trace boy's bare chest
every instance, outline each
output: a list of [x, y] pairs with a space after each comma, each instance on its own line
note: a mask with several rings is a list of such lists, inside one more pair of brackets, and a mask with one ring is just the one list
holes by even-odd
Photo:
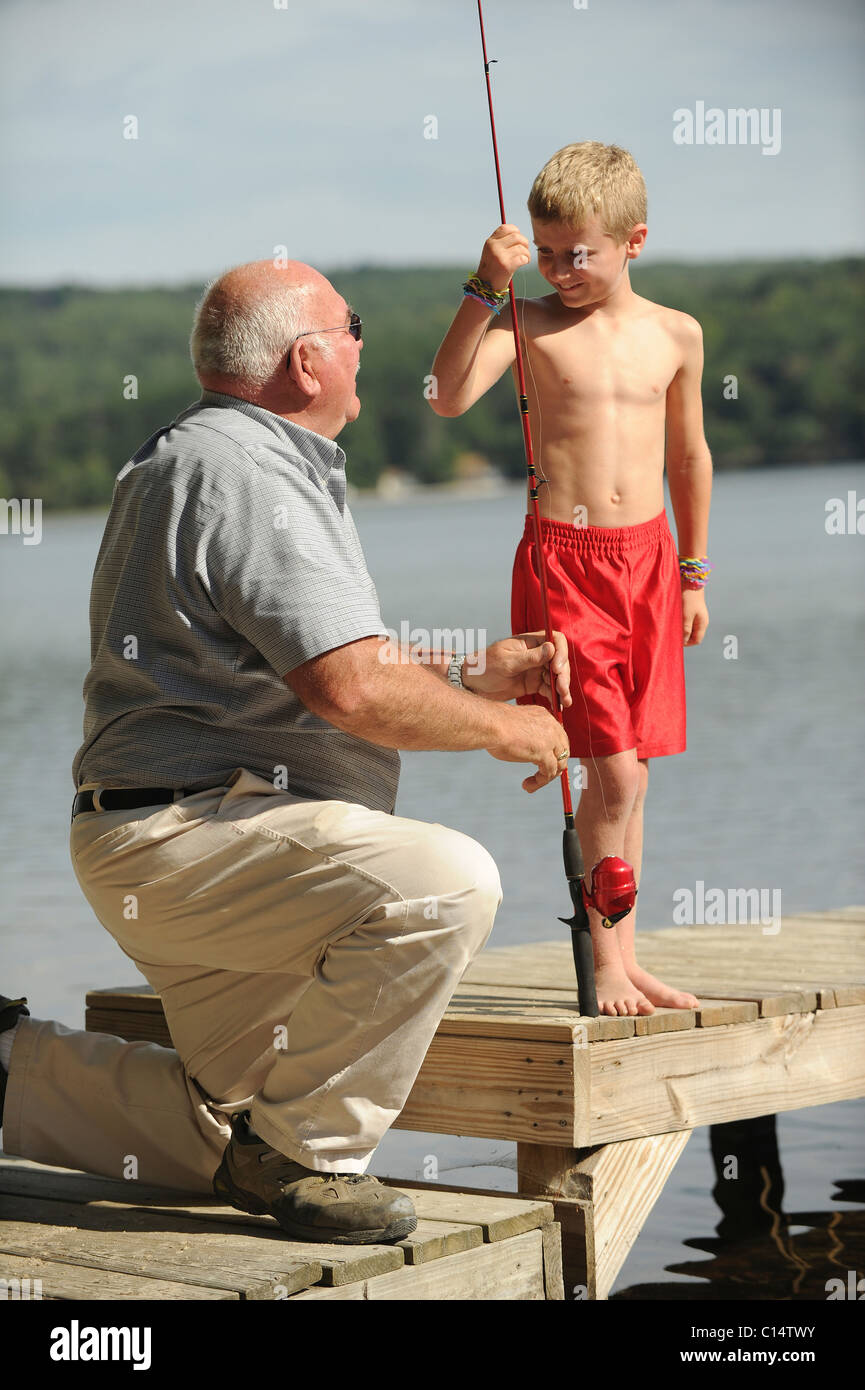
[[527, 373], [544, 405], [569, 410], [604, 406], [643, 408], [657, 405], [663, 411], [667, 390], [681, 364], [679, 350], [671, 335], [653, 323], [621, 332], [597, 331], [584, 324], [560, 333], [542, 334], [530, 340], [528, 352], [532, 371]]

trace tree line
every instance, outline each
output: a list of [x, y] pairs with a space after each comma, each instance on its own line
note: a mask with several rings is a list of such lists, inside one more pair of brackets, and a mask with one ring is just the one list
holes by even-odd
[[[100, 290], [67, 285], [46, 289], [0, 289], [0, 362], [6, 387], [0, 406], [0, 497], [40, 497], [46, 509], [108, 505], [119, 469], [147, 437], [199, 396], [187, 349], [192, 313], [202, 286]], [[703, 327], [705, 350], [703, 389], [706, 435], [717, 470], [862, 458], [865, 408], [861, 339], [865, 259], [848, 257], [829, 261], [651, 265], [631, 268], [636, 292], [695, 316]], [[362, 267], [331, 272], [329, 278], [364, 319], [364, 348], [358, 384], [362, 414], [339, 438], [348, 456], [348, 479], [359, 488], [373, 487], [384, 469], [397, 468], [430, 485], [452, 479], [460, 454], [478, 453], [510, 479], [524, 476], [522, 437], [509, 373], [462, 418], [439, 419], [423, 397], [433, 357], [460, 300], [463, 271], [457, 268], [401, 269]], [[518, 293], [532, 295], [550, 291], [534, 270], [519, 278]]]

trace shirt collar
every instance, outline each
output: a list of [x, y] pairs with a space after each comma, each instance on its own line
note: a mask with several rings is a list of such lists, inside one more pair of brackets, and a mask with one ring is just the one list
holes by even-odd
[[287, 441], [298, 452], [313, 465], [326, 484], [329, 480], [332, 469], [344, 469], [346, 458], [344, 451], [334, 441], [271, 412], [242, 398], [202, 388], [200, 405], [235, 409], [257, 420], [279, 437]]

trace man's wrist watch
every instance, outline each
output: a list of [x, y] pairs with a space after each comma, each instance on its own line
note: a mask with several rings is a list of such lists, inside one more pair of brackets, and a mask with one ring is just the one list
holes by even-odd
[[448, 667], [447, 678], [449, 683], [456, 688], [461, 689], [469, 689], [465, 685], [462, 678], [462, 668], [466, 658], [464, 653], [453, 653]]

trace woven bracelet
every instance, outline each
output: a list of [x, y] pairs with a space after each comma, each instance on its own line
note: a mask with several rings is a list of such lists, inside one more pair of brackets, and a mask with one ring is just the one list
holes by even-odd
[[508, 291], [496, 292], [490, 284], [474, 274], [464, 283], [463, 288], [464, 297], [470, 297], [476, 299], [494, 312], [499, 313], [504, 305], [509, 299]]
[[708, 562], [708, 557], [688, 557], [678, 556], [681, 580], [693, 588], [703, 588], [713, 567]]

